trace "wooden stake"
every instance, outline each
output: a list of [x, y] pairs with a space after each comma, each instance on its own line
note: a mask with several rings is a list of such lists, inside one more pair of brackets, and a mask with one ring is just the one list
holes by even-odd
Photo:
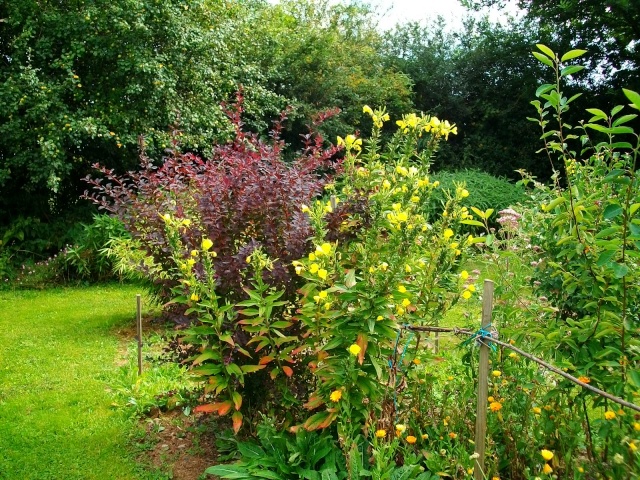
[[136, 297], [137, 307], [137, 313], [136, 317], [137, 321], [137, 333], [138, 355], [138, 375], [142, 375], [142, 327], [141, 304], [141, 295], [137, 293]]
[[[475, 451], [474, 480], [485, 480], [485, 447], [487, 420], [488, 384], [489, 362], [489, 348], [486, 344], [481, 343], [479, 349], [478, 391], [477, 396], [477, 408], [475, 438]], [[486, 329], [491, 325], [494, 286], [493, 281], [485, 279], [483, 289], [483, 302], [481, 326], [482, 329]]]

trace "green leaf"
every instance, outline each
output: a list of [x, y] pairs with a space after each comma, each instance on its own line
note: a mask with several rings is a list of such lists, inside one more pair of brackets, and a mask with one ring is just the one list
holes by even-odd
[[[540, 86], [539, 86], [536, 91], [535, 93], [536, 97], [540, 97], [541, 95], [546, 93], [555, 88], [555, 85], [551, 84], [544, 84]], [[538, 122], [538, 119], [533, 120]]]
[[556, 56], [554, 52], [547, 46], [543, 44], [536, 44], [536, 47], [546, 55], [549, 59], [554, 60], [555, 60]]
[[537, 59], [542, 63], [553, 68], [554, 66], [553, 62], [550, 59], [538, 52], [532, 52], [533, 56]]
[[207, 468], [205, 471], [205, 473], [227, 479], [250, 479], [254, 478], [248, 472], [244, 465], [217, 465]]
[[586, 111], [598, 118], [600, 119], [607, 120], [608, 118], [607, 114], [602, 110], [601, 109], [593, 108], [587, 108]]
[[629, 271], [629, 267], [624, 264], [614, 263], [612, 264], [612, 268], [615, 277], [620, 279], [627, 275]]
[[616, 254], [616, 250], [611, 250], [607, 251], [604, 251], [600, 254], [596, 263], [597, 266], [602, 267], [610, 263], [610, 262]]
[[562, 69], [561, 72], [561, 77], [571, 75], [580, 71], [584, 69], [586, 67], [579, 65], [571, 65], [573, 66], [568, 66]]
[[579, 57], [587, 53], [587, 50], [579, 49], [575, 49], [567, 52], [562, 56], [561, 61], [561, 62], [565, 62]]
[[482, 227], [484, 226], [484, 224], [476, 220], [464, 220], [459, 223], [470, 225]]
[[635, 119], [639, 115], [633, 114], [629, 114], [620, 117], [613, 122], [613, 126], [615, 127], [628, 122]]
[[259, 446], [254, 443], [250, 442], [238, 442], [238, 450], [243, 458], [247, 459], [258, 458], [262, 457], [265, 453], [263, 449]]
[[623, 213], [623, 207], [618, 204], [610, 204], [604, 209], [603, 216], [604, 219], [609, 220], [614, 218]]
[[640, 371], [635, 369], [629, 369], [628, 374], [630, 379], [632, 383], [636, 388], [640, 388]]
[[626, 89], [623, 88], [623, 92], [625, 95], [632, 103], [633, 108], [640, 110], [640, 94], [634, 91]]
[[355, 269], [349, 269], [347, 272], [345, 279], [345, 285], [349, 288], [351, 288], [356, 285], [355, 273]]

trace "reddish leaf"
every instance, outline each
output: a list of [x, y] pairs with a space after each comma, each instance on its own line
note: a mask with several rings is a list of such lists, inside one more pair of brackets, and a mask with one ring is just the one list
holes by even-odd
[[368, 337], [366, 334], [360, 333], [357, 337], [356, 344], [360, 346], [362, 348], [361, 349], [358, 355], [358, 362], [361, 366], [362, 365], [364, 361], [364, 356], [367, 348], [368, 342]]
[[233, 402], [236, 410], [240, 410], [242, 403], [242, 396], [237, 392], [233, 392], [232, 397]]
[[272, 361], [274, 360], [274, 356], [265, 356], [259, 359], [259, 365], [266, 365]]
[[277, 377], [279, 373], [279, 368], [277, 367], [272, 370], [271, 370], [270, 374], [270, 378], [273, 380], [275, 380]]
[[283, 366], [282, 368], [283, 372], [288, 376], [286, 377], [290, 377], [292, 376], [294, 372], [293, 371], [290, 367], [287, 366]]
[[233, 402], [229, 400], [228, 401], [222, 402], [219, 404], [218, 413], [221, 417], [225, 415], [230, 411], [233, 406]]
[[312, 394], [308, 402], [304, 404], [304, 407], [310, 410], [312, 410], [324, 404], [324, 401], [322, 397], [317, 394]]
[[237, 434], [240, 429], [242, 424], [243, 416], [239, 411], [236, 411], [232, 416], [233, 426], [234, 432]]
[[214, 404], [210, 404], [200, 405], [195, 407], [194, 412], [199, 413], [211, 413], [218, 410], [218, 405], [219, 404], [215, 403]]

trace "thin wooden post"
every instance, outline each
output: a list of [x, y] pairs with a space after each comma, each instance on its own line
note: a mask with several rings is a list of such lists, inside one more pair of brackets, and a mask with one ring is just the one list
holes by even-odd
[[136, 321], [137, 319], [137, 329], [138, 361], [138, 375], [142, 375], [142, 326], [141, 303], [141, 295], [137, 293], [136, 297], [137, 309]]
[[[487, 422], [488, 383], [489, 363], [489, 348], [483, 341], [480, 345], [478, 379], [477, 408], [475, 435], [475, 449], [474, 480], [485, 480], [485, 446]], [[483, 302], [481, 326], [482, 329], [487, 329], [491, 324], [493, 300], [494, 283], [490, 280], [485, 280], [483, 287]]]

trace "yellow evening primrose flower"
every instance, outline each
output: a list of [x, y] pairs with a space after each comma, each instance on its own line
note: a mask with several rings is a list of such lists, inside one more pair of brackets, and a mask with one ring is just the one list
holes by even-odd
[[406, 426], [403, 424], [397, 424], [396, 426], [395, 424], [396, 431], [402, 433], [406, 430]]
[[366, 113], [370, 115], [373, 115], [373, 110], [368, 105], [364, 105], [363, 108], [363, 113]]
[[548, 464], [545, 463], [545, 464], [542, 471], [543, 471], [544, 474], [549, 474], [553, 472], [553, 471], [552, 467]]
[[301, 211], [304, 213], [308, 213], [310, 212], [310, 208], [307, 205], [303, 204], [301, 206]]
[[407, 290], [405, 286], [401, 285], [398, 286], [398, 291], [401, 293], [406, 293]]
[[196, 302], [199, 301], [199, 297], [196, 293], [192, 293], [190, 297], [191, 300]]
[[189, 258], [187, 261], [187, 263], [189, 266], [193, 266], [195, 264], [195, 260], [193, 258]]
[[476, 290], [475, 285], [471, 284], [467, 286], [467, 290], [469, 290], [471, 292], [475, 292]]
[[316, 260], [316, 256], [315, 253], [311, 252], [308, 257], [308, 258], [310, 261], [314, 261]]
[[350, 354], [354, 356], [356, 356], [361, 352], [361, 348], [360, 346], [356, 344], [352, 344], [348, 349]]
[[501, 376], [502, 374], [502, 372], [497, 370], [494, 370], [492, 373], [493, 376], [496, 377], [496, 378]]
[[385, 179], [382, 183], [382, 187], [385, 189], [389, 189], [391, 187], [391, 183], [387, 180]]
[[403, 307], [407, 307], [411, 304], [410, 300], [405, 298], [405, 299], [402, 300], [402, 303]]
[[314, 263], [310, 265], [309, 269], [310, 273], [314, 274], [318, 272], [319, 270], [319, 265], [315, 263]]
[[469, 273], [465, 270], [463, 270], [460, 274], [460, 278], [463, 280], [467, 280], [469, 277]]
[[616, 413], [610, 410], [605, 412], [604, 416], [606, 420], [611, 420], [615, 419], [616, 415]]
[[339, 390], [334, 390], [330, 395], [330, 400], [334, 402], [338, 402], [342, 397], [342, 392]]
[[386, 262], [382, 262], [379, 267], [382, 271], [386, 271], [388, 267], [388, 264]]
[[327, 278], [328, 274], [327, 270], [323, 269], [319, 269], [317, 273], [318, 277], [324, 280]]
[[466, 300], [470, 299], [472, 295], [470, 291], [466, 290], [461, 294], [462, 298]]
[[540, 452], [541, 456], [543, 457], [545, 461], [550, 461], [554, 456], [553, 452], [549, 450], [545, 449], [542, 449]]
[[634, 422], [633, 426], [635, 431], [640, 431], [640, 423], [638, 422]]
[[213, 245], [213, 243], [210, 239], [206, 238], [202, 240], [201, 245], [201, 246], [204, 251], [208, 251]]
[[446, 229], [443, 234], [443, 238], [444, 237], [446, 241], [454, 235], [454, 232], [450, 229]]
[[328, 292], [326, 290], [322, 290], [324, 291], [319, 292], [318, 296], [322, 299], [326, 299], [328, 295]]
[[190, 254], [192, 257], [196, 257], [198, 255], [198, 251], [196, 250], [191, 250]]
[[376, 320], [379, 321], [383, 320], [384, 318], [384, 317], [380, 315], [378, 316], [377, 316]]
[[415, 195], [411, 197], [410, 201], [413, 203], [418, 203], [420, 201], [420, 197]]
[[410, 273], [412, 270], [411, 266], [407, 264], [405, 266], [405, 271], [406, 273]]
[[320, 248], [322, 251], [324, 255], [329, 255], [331, 251], [332, 247], [333, 246], [329, 243], [323, 243]]
[[380, 429], [375, 432], [375, 437], [378, 438], [383, 438], [386, 436], [386, 432], [384, 429]]
[[400, 307], [397, 307], [396, 312], [399, 315], [403, 315], [405, 312], [404, 308]]
[[541, 408], [539, 407], [533, 407], [532, 410], [534, 414], [539, 415], [541, 412]]

